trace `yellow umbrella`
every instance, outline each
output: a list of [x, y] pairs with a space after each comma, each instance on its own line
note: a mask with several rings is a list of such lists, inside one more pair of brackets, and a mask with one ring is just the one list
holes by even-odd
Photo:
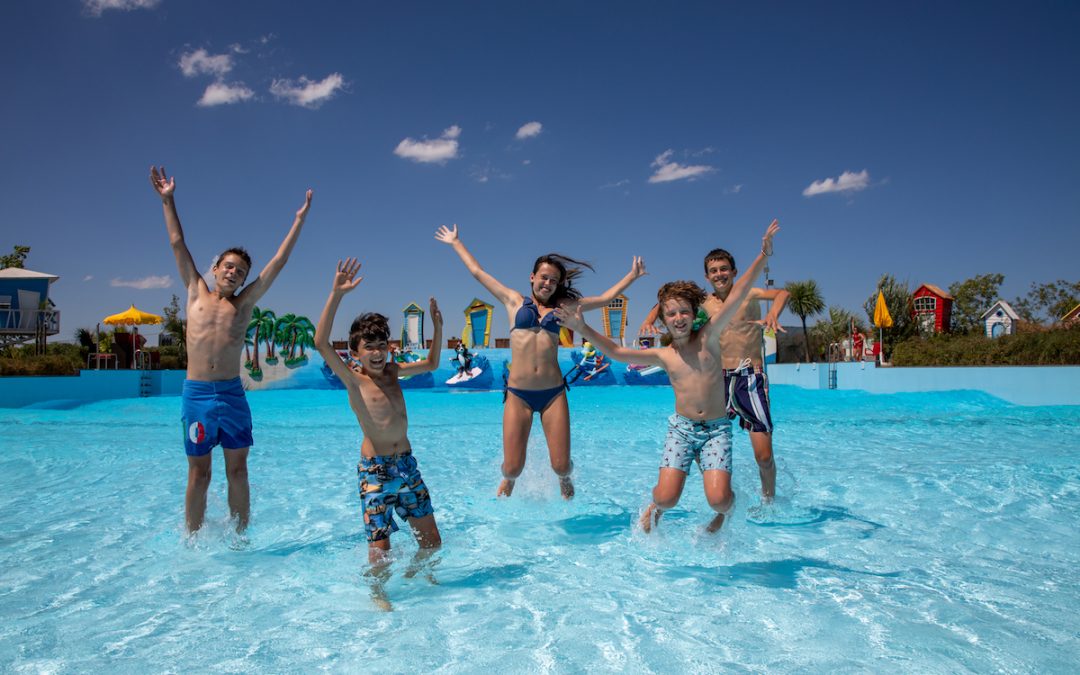
[[162, 322], [162, 317], [157, 315], [142, 311], [138, 309], [132, 304], [130, 308], [123, 312], [106, 317], [103, 322], [110, 325], [136, 325], [159, 324]]
[[893, 327], [893, 320], [888, 309], [882, 292], [880, 290], [874, 310], [874, 325], [880, 328], [889, 327]]
[[103, 322], [109, 325], [128, 325], [135, 326], [135, 337], [132, 342], [132, 354], [133, 358], [131, 367], [135, 367], [135, 363], [134, 359], [137, 346], [138, 325], [158, 324], [162, 323], [162, 317], [157, 315], [142, 311], [138, 309], [132, 304], [130, 308], [123, 312], [106, 317]]
[[874, 325], [879, 327], [880, 340], [879, 357], [879, 363], [884, 364], [884, 352], [883, 331], [884, 327], [892, 327], [894, 324], [882, 293], [879, 289], [879, 293], [874, 312]]

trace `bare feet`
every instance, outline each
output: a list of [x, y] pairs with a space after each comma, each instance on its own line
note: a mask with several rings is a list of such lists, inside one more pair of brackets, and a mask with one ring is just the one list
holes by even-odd
[[497, 493], [497, 497], [510, 497], [514, 488], [515, 481], [508, 478], [504, 478], [499, 487]]
[[569, 500], [573, 498], [575, 494], [574, 487], [570, 476], [561, 476], [559, 479], [561, 494], [564, 499]]
[[725, 520], [726, 514], [717, 514], [710, 523], [706, 526], [706, 532], [710, 533], [714, 533], [720, 530]]
[[653, 503], [651, 503], [642, 515], [639, 522], [642, 530], [646, 533], [650, 533], [655, 525], [657, 525], [662, 514], [662, 511]]

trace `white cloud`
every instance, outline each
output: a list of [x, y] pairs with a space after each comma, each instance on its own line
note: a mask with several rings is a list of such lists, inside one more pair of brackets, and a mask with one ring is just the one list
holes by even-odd
[[99, 17], [107, 10], [116, 10], [127, 11], [139, 9], [154, 9], [160, 2], [160, 0], [83, 0], [84, 9], [92, 16]]
[[117, 278], [112, 279], [110, 283], [111, 287], [124, 287], [133, 288], [141, 290], [154, 289], [162, 289], [171, 287], [173, 282], [169, 275], [157, 276], [152, 275], [140, 279], [128, 280], [124, 280]]
[[724, 194], [736, 194], [740, 193], [743, 187], [743, 184], [737, 184], [724, 189]]
[[209, 107], [234, 103], [248, 100], [254, 98], [254, 92], [242, 84], [229, 84], [222, 82], [216, 82], [209, 85], [196, 105], [203, 107]]
[[515, 138], [521, 140], [537, 136], [542, 132], [542, 124], [536, 121], [532, 121], [521, 126], [516, 133]]
[[232, 57], [228, 54], [211, 55], [204, 49], [200, 49], [182, 54], [179, 61], [179, 66], [183, 74], [188, 78], [200, 75], [212, 75], [216, 77], [221, 77], [231, 71], [233, 66]]
[[323, 103], [333, 97], [345, 84], [343, 76], [339, 73], [333, 73], [320, 81], [311, 80], [305, 76], [301, 76], [298, 81], [288, 80], [274, 80], [271, 85], [270, 90], [272, 94], [295, 105], [311, 109], [318, 108]]
[[401, 141], [393, 152], [400, 157], [422, 163], [443, 163], [458, 156], [459, 144], [457, 140], [461, 133], [461, 127], [454, 125], [445, 130], [439, 139], [430, 140], [426, 139], [418, 140], [408, 137]]
[[669, 149], [656, 157], [651, 166], [656, 168], [655, 173], [647, 179], [649, 183], [661, 183], [685, 179], [694, 180], [703, 175], [715, 171], [714, 167], [706, 165], [682, 165], [670, 160], [674, 150]]
[[84, 275], [83, 281], [86, 282], [93, 280], [94, 277], [91, 275], [86, 275], [85, 277]]
[[858, 173], [847, 171], [843, 172], [838, 178], [828, 178], [814, 182], [804, 189], [802, 194], [807, 197], [834, 192], [851, 192], [863, 190], [869, 186], [869, 175], [866, 169]]
[[618, 181], [602, 185], [599, 189], [609, 189], [621, 187], [630, 183], [630, 179], [623, 179]]
[[523, 161], [522, 159], [522, 164], [528, 166], [526, 165], [530, 165], [532, 162], [532, 160], [530, 159], [524, 159]]

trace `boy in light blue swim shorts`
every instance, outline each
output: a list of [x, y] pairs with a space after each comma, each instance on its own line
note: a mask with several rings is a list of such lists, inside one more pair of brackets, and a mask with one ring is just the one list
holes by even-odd
[[668, 374], [675, 396], [675, 415], [671, 416], [657, 483], [652, 492], [652, 501], [642, 514], [640, 525], [649, 533], [664, 512], [677, 504], [692, 464], [696, 461], [702, 472], [706, 499], [716, 514], [707, 527], [710, 532], [718, 531], [734, 504], [735, 497], [731, 487], [731, 426], [728, 416], [720, 334], [735, 315], [751, 288], [753, 279], [764, 269], [766, 257], [772, 253], [772, 240], [779, 228], [774, 219], [763, 238], [761, 252], [747, 271], [734, 284], [728, 301], [699, 328], [694, 326], [697, 312], [705, 298], [705, 292], [692, 281], [667, 282], [658, 293], [660, 315], [672, 339], [670, 344], [661, 348], [629, 349], [618, 345], [586, 324], [579, 311], [555, 310], [562, 325], [579, 332], [613, 360], [634, 364], [663, 367]]
[[223, 445], [230, 511], [239, 533], [248, 526], [250, 507], [247, 458], [252, 441], [251, 416], [240, 379], [241, 360], [245, 334], [254, 306], [271, 285], [286, 263], [301, 231], [311, 204], [312, 190], [308, 191], [289, 231], [277, 252], [253, 282], [244, 286], [251, 268], [251, 257], [242, 247], [229, 248], [216, 257], [211, 267], [213, 287], [209, 285], [197, 268], [186, 244], [175, 203], [175, 179], [167, 177], [164, 168], [151, 167], [150, 182], [162, 201], [164, 218], [180, 278], [187, 292], [185, 341], [188, 360], [182, 399], [182, 414], [185, 450], [188, 462], [188, 479], [185, 500], [185, 521], [188, 532], [195, 532], [202, 526], [211, 474], [211, 450], [217, 444]]

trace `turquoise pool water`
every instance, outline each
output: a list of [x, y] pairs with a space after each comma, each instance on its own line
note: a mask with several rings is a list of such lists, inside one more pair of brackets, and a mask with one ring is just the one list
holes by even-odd
[[756, 470], [746, 435], [736, 431], [734, 484], [738, 495], [735, 515], [717, 537], [702, 532], [709, 517], [697, 473], [657, 534], [646, 536], [631, 527], [653, 484], [672, 393], [666, 387], [577, 388], [571, 394], [578, 499], [561, 501], [538, 426], [534, 428], [528, 465], [512, 500], [495, 500], [500, 460], [500, 393], [407, 392], [413, 444], [434, 501], [446, 548], [418, 575], [407, 575], [416, 547], [406, 529], [394, 536], [395, 556], [386, 590], [394, 611], [381, 611], [372, 603], [355, 473], [359, 433], [342, 391], [270, 391], [250, 394], [257, 432], [251, 462], [254, 521], [246, 543], [229, 533], [220, 450], [216, 451], [207, 525], [195, 542], [185, 541], [181, 529], [185, 470], [177, 398], [109, 400], [67, 410], [0, 410], [0, 663], [5, 670], [63, 672], [442, 670], [676, 672], [757, 671], [1073, 672], [1080, 649], [1076, 609], [1080, 604], [1080, 407], [1017, 408], [981, 394], [950, 393], [883, 396], [774, 387], [780, 500], [767, 510], [758, 505]]

